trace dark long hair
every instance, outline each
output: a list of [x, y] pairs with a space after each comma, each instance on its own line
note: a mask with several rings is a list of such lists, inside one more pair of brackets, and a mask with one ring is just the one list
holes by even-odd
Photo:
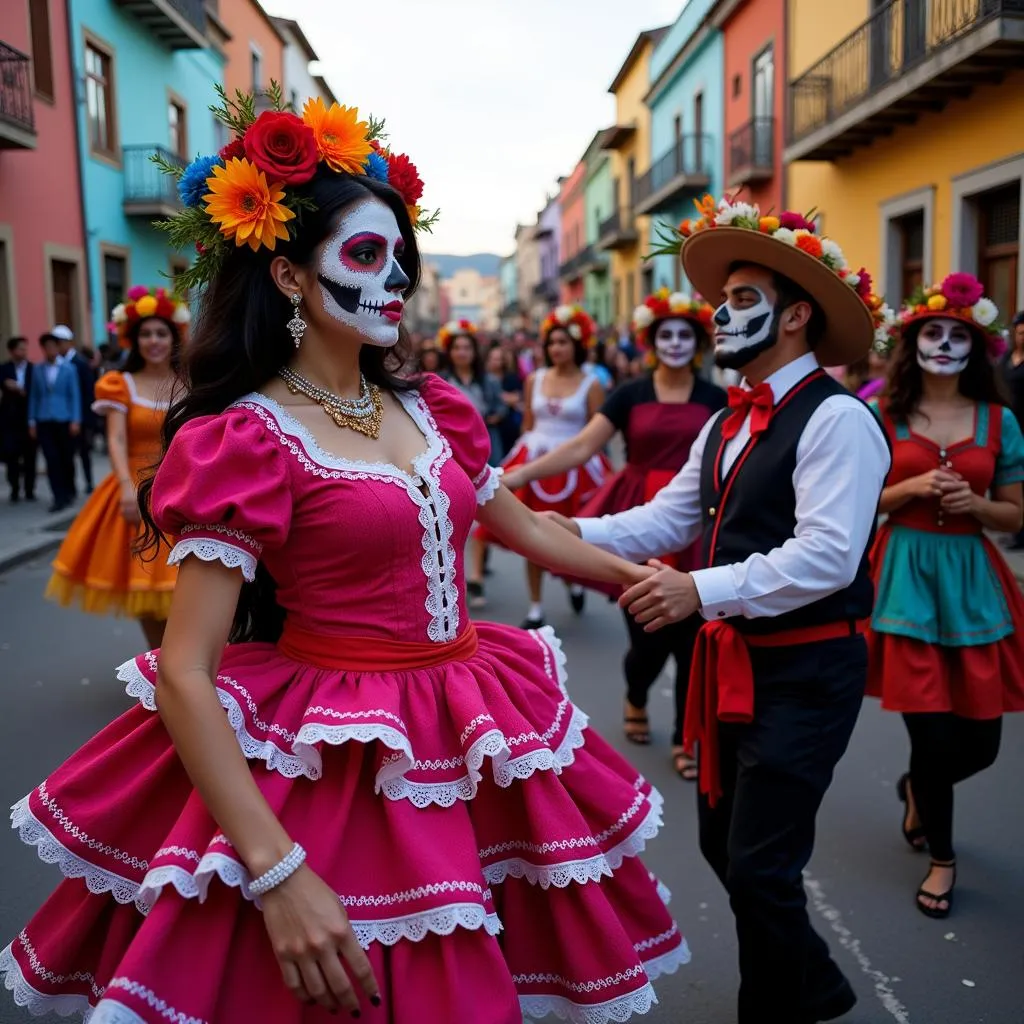
[[452, 377], [457, 376], [454, 364], [451, 358], [451, 350], [459, 339], [464, 338], [471, 342], [474, 353], [473, 360], [470, 368], [472, 376], [474, 382], [479, 383], [483, 381], [485, 375], [484, 368], [484, 362], [480, 344], [476, 336], [467, 332], [453, 335], [450, 339], [447, 350], [444, 354], [444, 360], [445, 372]]
[[[923, 392], [923, 372], [917, 361], [917, 336], [925, 321], [920, 321], [910, 325], [904, 330], [895, 350], [884, 395], [887, 412], [894, 421], [905, 422], [917, 411]], [[999, 379], [988, 355], [986, 339], [978, 330], [969, 327], [972, 338], [972, 346], [967, 364], [959, 376], [958, 387], [961, 394], [974, 402], [1004, 405], [1008, 404]]]
[[[272, 258], [280, 254], [300, 266], [308, 266], [322, 242], [330, 235], [341, 211], [354, 202], [372, 196], [384, 202], [393, 211], [406, 246], [398, 261], [411, 283], [404, 296], [414, 293], [420, 278], [420, 256], [405, 202], [393, 188], [367, 176], [340, 175], [321, 167], [309, 183], [296, 190], [316, 207], [300, 212], [296, 236], [278, 245], [273, 254], [244, 247], [233, 248], [204, 292], [191, 340], [185, 349], [182, 368], [183, 392], [172, 403], [163, 426], [164, 452], [183, 425], [200, 416], [221, 413], [236, 400], [265, 386], [295, 353], [293, 343], [284, 326], [291, 315], [291, 305], [272, 280], [269, 269]], [[276, 584], [261, 563], [254, 582], [243, 584], [230, 637], [231, 642], [255, 640], [274, 641], [280, 636], [284, 615], [276, 600]], [[407, 332], [401, 327], [398, 344], [389, 349], [365, 344], [360, 353], [360, 368], [369, 382], [391, 393], [414, 389], [417, 379], [399, 376], [410, 349]], [[145, 557], [156, 557], [166, 540], [152, 517], [151, 499], [154, 472], [140, 485], [139, 504], [145, 529], [140, 548]]]
[[573, 344], [575, 366], [580, 367], [586, 362], [587, 350], [582, 340], [574, 338], [569, 332], [567, 327], [558, 324], [548, 330], [544, 337], [543, 346], [545, 362], [548, 367], [553, 366], [549, 352], [549, 347], [552, 335], [557, 331], [562, 331]]
[[128, 330], [127, 336], [130, 343], [130, 348], [123, 363], [122, 370], [126, 372], [135, 373], [143, 371], [146, 366], [146, 362], [141, 353], [139, 345], [139, 337], [142, 326], [150, 320], [159, 320], [169, 328], [172, 339], [172, 346], [170, 364], [176, 374], [180, 373], [181, 367], [181, 340], [179, 328], [173, 321], [160, 317], [146, 317], [132, 323]]

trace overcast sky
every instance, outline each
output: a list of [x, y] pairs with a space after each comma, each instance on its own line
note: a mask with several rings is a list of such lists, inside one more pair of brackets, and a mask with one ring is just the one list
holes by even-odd
[[532, 222], [559, 175], [569, 173], [597, 129], [614, 121], [614, 98], [606, 92], [639, 31], [673, 22], [687, 0], [309, 0], [263, 0], [269, 12], [298, 20], [321, 58], [320, 68], [342, 103], [386, 119], [392, 143], [418, 164], [426, 186], [424, 205], [442, 209], [442, 220], [424, 246], [427, 251], [466, 254], [483, 251], [511, 252], [516, 221]]

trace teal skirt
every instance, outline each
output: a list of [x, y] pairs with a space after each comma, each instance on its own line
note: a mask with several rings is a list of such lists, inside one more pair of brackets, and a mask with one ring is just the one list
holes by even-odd
[[888, 524], [881, 529], [874, 553], [876, 590], [872, 629], [878, 632], [899, 635], [942, 646], [969, 647], [994, 643], [1014, 633], [1014, 626], [999, 575], [992, 560], [1000, 557], [980, 535], [948, 535]]

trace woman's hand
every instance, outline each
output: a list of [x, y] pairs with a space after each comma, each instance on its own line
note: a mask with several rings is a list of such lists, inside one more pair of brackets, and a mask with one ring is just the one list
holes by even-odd
[[910, 496], [917, 498], [933, 498], [940, 497], [953, 490], [957, 489], [962, 480], [955, 474], [945, 469], [938, 468], [906, 481], [905, 486]]
[[957, 478], [953, 485], [946, 489], [940, 503], [942, 510], [951, 514], [972, 514], [975, 509], [975, 495], [967, 481], [961, 478]]
[[359, 945], [341, 901], [329, 886], [304, 864], [283, 883], [261, 897], [265, 925], [286, 986], [302, 1002], [318, 1004], [333, 1012], [343, 1009], [355, 1013], [359, 1008], [359, 998], [341, 960], [375, 1007], [380, 1004], [379, 987], [366, 954]]
[[139, 524], [141, 520], [136, 487], [129, 479], [121, 482], [120, 501], [120, 509], [121, 513], [128, 523], [135, 525]]

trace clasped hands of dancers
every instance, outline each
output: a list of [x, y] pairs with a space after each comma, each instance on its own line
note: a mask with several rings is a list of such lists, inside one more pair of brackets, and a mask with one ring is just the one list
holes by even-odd
[[[140, 496], [151, 551], [168, 534], [178, 575], [162, 647], [125, 663], [117, 674], [138, 701], [14, 807], [14, 826], [66, 879], [0, 957], [7, 989], [34, 1013], [79, 1011], [94, 1024], [312, 1023], [340, 1010], [395, 1024], [513, 1024], [550, 1015], [579, 1022], [622, 1021], [655, 1003], [651, 980], [688, 962], [687, 944], [666, 909], [667, 893], [637, 857], [661, 825], [663, 798], [593, 731], [566, 691], [566, 660], [554, 633], [468, 621], [462, 555], [475, 518], [500, 542], [563, 577], [615, 586], [647, 636], [701, 616], [681, 745], [700, 748], [700, 847], [727, 890], [736, 919], [741, 975], [737, 1020], [811, 1024], [843, 1015], [856, 998], [807, 916], [801, 873], [812, 852], [815, 815], [855, 724], [868, 673], [864, 624], [874, 594], [868, 556], [893, 440], [873, 413], [820, 369], [862, 358], [886, 312], [832, 241], [726, 201], [679, 236], [684, 269], [702, 295], [723, 297], [712, 318], [670, 296], [652, 335], [665, 366], [699, 341], [694, 322], [713, 333], [715, 361], [744, 371], [748, 386], [730, 391], [727, 412], [691, 379], [656, 378], [654, 403], [701, 403], [700, 426], [680, 471], [647, 463], [640, 478], [654, 499], [601, 518], [551, 520], [516, 501], [489, 464], [490, 435], [476, 408], [457, 388], [432, 376], [402, 379], [402, 309], [420, 274], [415, 228], [427, 224], [416, 168], [351, 109], [309, 101], [301, 115], [228, 104], [218, 114], [238, 135], [223, 155], [200, 158], [181, 175], [180, 239], [194, 233], [202, 253], [187, 283], [207, 283], [202, 314], [184, 357], [185, 390], [167, 411], [163, 462]], [[977, 443], [999, 489], [991, 508], [963, 496], [955, 470], [929, 476], [943, 508], [1008, 524], [1020, 467], [1019, 436], [1001, 418]], [[971, 367], [977, 331], [952, 309], [917, 347], [925, 374], [952, 352]], [[636, 564], [699, 541], [701, 569]], [[927, 831], [932, 821], [913, 763], [910, 781]], [[650, 399], [626, 404], [629, 421]]]

